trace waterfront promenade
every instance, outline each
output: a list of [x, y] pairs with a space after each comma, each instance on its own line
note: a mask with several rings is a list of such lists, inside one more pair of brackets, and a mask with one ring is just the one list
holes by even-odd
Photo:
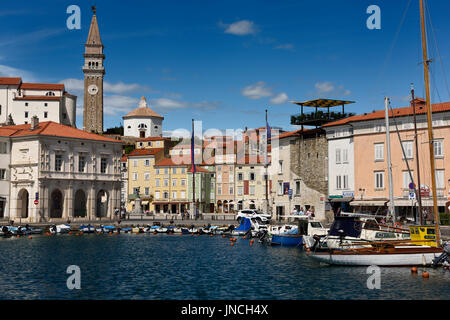
[[[138, 216], [134, 215], [120, 220], [116, 219], [86, 220], [82, 220], [70, 221], [70, 225], [75, 229], [82, 225], [90, 224], [96, 226], [101, 224], [106, 225], [119, 225], [123, 227], [138, 226], [145, 226], [149, 224], [158, 223], [164, 226], [172, 225], [177, 226], [189, 227], [193, 225], [197, 227], [198, 226], [214, 225], [227, 226], [232, 224], [236, 225], [240, 224], [236, 220], [234, 214], [206, 214], [202, 215], [197, 219], [192, 219], [188, 218], [182, 219], [179, 215], [161, 214], [146, 216], [147, 215]], [[40, 223], [29, 223], [30, 226], [33, 226], [45, 228], [56, 224], [67, 223], [67, 221], [50, 221], [52, 222]], [[450, 226], [440, 226], [442, 239], [445, 241], [450, 241]], [[279, 225], [286, 223], [288, 221], [282, 220], [280, 221], [272, 220], [270, 224]], [[10, 221], [6, 220], [0, 220], [0, 225], [8, 225]], [[25, 225], [19, 221], [18, 221], [14, 221], [14, 225]], [[324, 227], [329, 228], [332, 224], [324, 222]]]

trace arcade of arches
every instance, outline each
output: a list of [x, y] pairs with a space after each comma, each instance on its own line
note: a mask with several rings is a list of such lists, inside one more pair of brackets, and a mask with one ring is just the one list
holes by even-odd
[[48, 181], [45, 183], [40, 183], [39, 194], [35, 189], [30, 186], [18, 186], [11, 191], [16, 194], [10, 216], [12, 219], [23, 220], [31, 222], [43, 222], [57, 220], [59, 219], [63, 221], [81, 219], [85, 219], [94, 220], [104, 218], [114, 218], [114, 208], [120, 208], [120, 183], [116, 182], [101, 182], [96, 185], [92, 183], [83, 182], [73, 183]]

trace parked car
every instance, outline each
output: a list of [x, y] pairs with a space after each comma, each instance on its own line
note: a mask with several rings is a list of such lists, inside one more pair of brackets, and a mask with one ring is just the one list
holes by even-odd
[[247, 218], [254, 218], [258, 220], [258, 219], [262, 222], [267, 222], [271, 219], [271, 215], [262, 212], [254, 209], [245, 209], [239, 211], [236, 216], [236, 220], [239, 221], [244, 217]]

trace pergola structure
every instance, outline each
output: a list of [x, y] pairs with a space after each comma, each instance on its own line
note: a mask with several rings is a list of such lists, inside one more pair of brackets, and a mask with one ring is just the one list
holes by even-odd
[[[334, 121], [353, 115], [352, 113], [346, 114], [344, 105], [354, 103], [354, 101], [337, 100], [329, 99], [316, 99], [312, 100], [303, 102], [291, 101], [290, 102], [301, 106], [301, 114], [296, 116], [294, 114], [291, 118], [291, 124], [298, 125], [302, 125], [302, 130], [304, 125], [311, 126], [316, 126], [316, 128], [326, 123]], [[342, 113], [330, 112], [330, 108], [337, 106], [342, 106]], [[311, 107], [315, 108], [315, 112], [306, 114], [305, 115], [303, 107]], [[327, 112], [319, 111], [319, 108], [327, 109]]]

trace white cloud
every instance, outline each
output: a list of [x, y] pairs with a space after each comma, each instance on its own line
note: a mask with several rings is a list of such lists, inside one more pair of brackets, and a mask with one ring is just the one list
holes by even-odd
[[227, 27], [224, 33], [237, 35], [241, 36], [245, 35], [254, 34], [258, 32], [258, 30], [254, 22], [247, 20], [243, 20], [236, 22], [229, 25], [223, 24], [219, 25]]
[[4, 65], [0, 65], [0, 76], [5, 77], [21, 77], [23, 82], [33, 82], [37, 81], [35, 76], [34, 76], [32, 72]]
[[286, 93], [280, 93], [276, 95], [269, 101], [273, 104], [283, 104], [287, 102], [288, 101], [288, 97]]
[[61, 81], [59, 82], [63, 84], [64, 84], [65, 88], [66, 91], [71, 92], [82, 92], [84, 89], [84, 81], [79, 79], [69, 78]]
[[330, 82], [324, 81], [326, 82], [319, 82], [315, 84], [315, 87], [317, 91], [319, 94], [324, 93], [328, 93], [334, 90], [335, 89], [333, 84]]
[[11, 33], [1, 39], [0, 40], [0, 46], [15, 45], [24, 45], [22, 44], [28, 45], [31, 43], [39, 42], [41, 40], [59, 35], [65, 32], [65, 28], [59, 28], [57, 29], [43, 29], [35, 31], [29, 33], [19, 34]]
[[144, 88], [140, 85], [136, 84], [126, 84], [122, 82], [120, 82], [115, 84], [107, 82], [104, 82], [104, 91], [106, 92], [117, 93], [119, 94], [127, 92], [142, 90]]
[[186, 103], [180, 102], [172, 99], [166, 98], [157, 98], [159, 99], [154, 99], [150, 101], [150, 104], [155, 107], [161, 109], [176, 109], [183, 108], [187, 107]]
[[262, 81], [260, 81], [248, 86], [243, 89], [242, 88], [241, 94], [246, 97], [252, 99], [259, 99], [264, 97], [268, 97], [273, 95], [271, 88], [266, 87], [266, 82]]
[[135, 109], [138, 105], [139, 99], [131, 97], [118, 95], [104, 95], [104, 106], [103, 110], [106, 115], [117, 116], [122, 116]]
[[317, 82], [315, 85], [316, 91], [316, 95], [322, 97], [325, 95], [342, 96], [347, 96], [351, 94], [350, 90], [346, 89], [341, 85], [337, 87], [331, 82], [325, 81], [323, 82]]
[[[122, 93], [141, 91], [146, 91], [157, 92], [148, 87], [133, 83], [134, 84], [126, 84], [122, 82], [114, 83], [104, 82], [103, 87], [105, 93], [124, 94]], [[67, 78], [59, 82], [64, 84], [67, 91], [71, 91], [81, 93], [84, 91], [84, 80], [71, 78]]]

